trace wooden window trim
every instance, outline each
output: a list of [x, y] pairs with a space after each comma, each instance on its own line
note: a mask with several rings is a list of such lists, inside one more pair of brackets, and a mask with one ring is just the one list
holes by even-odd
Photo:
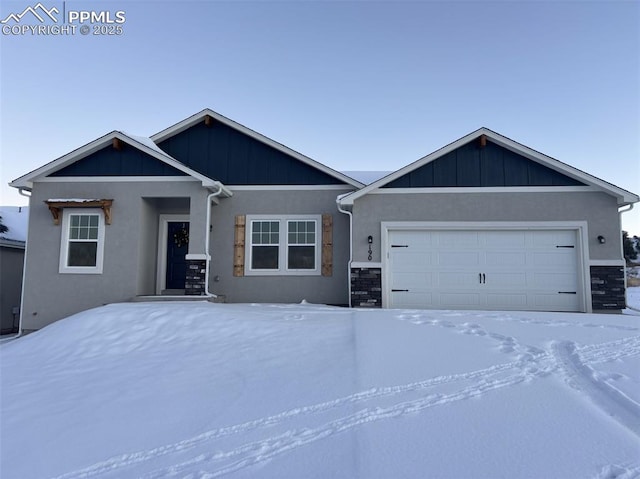
[[322, 229], [321, 262], [321, 272], [322, 276], [328, 277], [332, 276], [333, 264], [333, 217], [329, 214], [322, 214]]
[[240, 277], [244, 276], [245, 264], [244, 266], [245, 256], [245, 241], [246, 219], [245, 215], [237, 215], [235, 218], [234, 255], [233, 276]]

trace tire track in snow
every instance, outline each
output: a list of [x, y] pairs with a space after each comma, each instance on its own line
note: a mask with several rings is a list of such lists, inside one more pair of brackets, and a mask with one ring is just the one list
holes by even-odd
[[[492, 341], [497, 343], [499, 351], [506, 354], [513, 353], [517, 354], [518, 359], [522, 361], [530, 359], [536, 355], [543, 354], [544, 350], [532, 346], [520, 344], [516, 338], [493, 332], [486, 330], [480, 325], [470, 322], [456, 323], [438, 318], [428, 314], [421, 313], [405, 314], [396, 315], [396, 319], [403, 321], [407, 321], [417, 325], [428, 325], [446, 328], [461, 334], [478, 336]], [[451, 316], [458, 316], [460, 313], [455, 313]]]
[[599, 474], [598, 473], [593, 479], [636, 479], [640, 477], [640, 465], [621, 465], [616, 464], [612, 465], [608, 465], [602, 468]]
[[[488, 314], [478, 313], [474, 315], [479, 318], [484, 318], [498, 321], [517, 322], [525, 324], [539, 325], [557, 327], [561, 327], [565, 326], [572, 327], [579, 327], [601, 329], [609, 329], [623, 331], [640, 331], [639, 327], [610, 324], [604, 324], [590, 323], [578, 321], [573, 322], [560, 319], [548, 320], [537, 318], [530, 318], [514, 316], [510, 314]], [[572, 315], [577, 313], [568, 313]]]
[[640, 336], [635, 336], [598, 344], [576, 347], [577, 351], [584, 362], [595, 364], [613, 361], [633, 356], [640, 355]]
[[[346, 431], [361, 425], [417, 413], [429, 408], [481, 396], [490, 391], [513, 386], [528, 380], [535, 376], [545, 374], [541, 368], [534, 372], [521, 371], [503, 378], [493, 379], [486, 377], [477, 383], [450, 394], [433, 394], [416, 399], [399, 403], [388, 407], [366, 408], [355, 413], [330, 422], [315, 428], [306, 428], [287, 431], [282, 434], [246, 444], [226, 452], [218, 452], [207, 454], [201, 454], [190, 460], [151, 472], [143, 476], [144, 479], [156, 479], [174, 476], [189, 472], [189, 477], [201, 479], [213, 479], [267, 461], [292, 450]], [[201, 470], [196, 473], [192, 470], [200, 464], [214, 464], [229, 460], [233, 462], [220, 465], [217, 469], [210, 471]]]
[[571, 341], [552, 342], [552, 352], [560, 371], [568, 385], [584, 394], [597, 406], [604, 412], [615, 419], [622, 425], [638, 436], [640, 436], [640, 405], [604, 380], [599, 378], [597, 372], [581, 360], [575, 343]]
[[[509, 370], [519, 369], [523, 368], [522, 361], [513, 361], [470, 372], [440, 376], [422, 381], [395, 386], [373, 388], [350, 395], [316, 404], [295, 408], [270, 416], [257, 419], [236, 425], [211, 430], [185, 440], [151, 449], [118, 455], [81, 469], [56, 476], [52, 479], [83, 479], [97, 476], [126, 467], [133, 466], [163, 456], [192, 449], [204, 443], [228, 436], [240, 434], [254, 430], [280, 424], [292, 418], [299, 416], [320, 413], [346, 405], [423, 390], [436, 386], [463, 381], [467, 381], [479, 379], [482, 381]], [[538, 359], [544, 359], [545, 355], [540, 355]]]

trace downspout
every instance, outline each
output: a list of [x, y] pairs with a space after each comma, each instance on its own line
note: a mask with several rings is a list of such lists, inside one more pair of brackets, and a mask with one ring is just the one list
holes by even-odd
[[[29, 228], [27, 227], [25, 242], [24, 258], [23, 263], [23, 275], [21, 285], [20, 312], [19, 319], [18, 334], [11, 339], [17, 339], [21, 337], [23, 333], [23, 329], [22, 327], [23, 323], [24, 307], [25, 284], [26, 276], [26, 265], [28, 244]], [[31, 195], [24, 192], [31, 190], [23, 188], [19, 188], [18, 193], [22, 196], [26, 197], [30, 199]], [[30, 215], [31, 210], [30, 208], [29, 213]], [[30, 200], [29, 205], [30, 207]]]
[[349, 256], [347, 273], [348, 295], [349, 307], [351, 307], [351, 266], [353, 259], [353, 219], [352, 212], [346, 209], [342, 209], [340, 201], [341, 197], [337, 197], [336, 202], [338, 211], [349, 216]]
[[[627, 282], [626, 260], [624, 260], [624, 246], [622, 236], [622, 234], [620, 234], [621, 249], [623, 257], [624, 267], [624, 277], [625, 299], [625, 303], [627, 308], [636, 311], [640, 311], [635, 308], [630, 308], [626, 300]], [[629, 203], [631, 204], [625, 205], [629, 207], [626, 209], [618, 209], [619, 217], [619, 221], [620, 227], [622, 224], [622, 214], [631, 211], [634, 207], [634, 203]]]
[[205, 254], [206, 258], [205, 279], [205, 296], [216, 298], [217, 296], [209, 291], [210, 263], [210, 239], [211, 217], [211, 203], [213, 198], [217, 197], [223, 193], [225, 189], [221, 183], [215, 182], [218, 189], [216, 192], [212, 193], [207, 196], [206, 222], [205, 239]]

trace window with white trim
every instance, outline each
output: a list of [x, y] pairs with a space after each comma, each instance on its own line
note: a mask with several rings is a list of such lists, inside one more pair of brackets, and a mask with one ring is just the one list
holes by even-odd
[[103, 258], [105, 224], [103, 210], [96, 208], [66, 208], [63, 212], [59, 273], [66, 273], [102, 274]]
[[315, 275], [320, 274], [320, 256], [321, 249], [319, 243], [320, 237], [319, 232], [320, 216], [309, 216], [285, 215], [281, 216], [247, 215], [247, 222], [248, 226], [247, 231], [246, 266], [245, 275]]
[[279, 229], [279, 221], [265, 220], [251, 221], [251, 270], [279, 271], [279, 240], [280, 236]]

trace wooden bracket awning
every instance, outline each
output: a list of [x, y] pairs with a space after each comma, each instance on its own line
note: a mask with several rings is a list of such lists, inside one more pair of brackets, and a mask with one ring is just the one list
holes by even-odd
[[66, 200], [47, 200], [43, 202], [47, 205], [53, 217], [54, 225], [60, 225], [60, 213], [63, 208], [100, 208], [103, 210], [105, 217], [105, 223], [110, 226], [111, 222], [111, 208], [113, 199], [70, 199]]

